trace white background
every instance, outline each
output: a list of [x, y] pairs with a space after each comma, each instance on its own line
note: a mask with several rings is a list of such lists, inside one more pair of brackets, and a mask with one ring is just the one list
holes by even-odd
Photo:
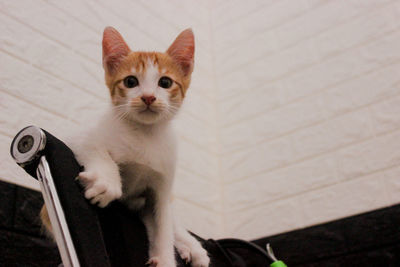
[[84, 127], [100, 114], [109, 101], [108, 90], [104, 84], [101, 63], [101, 38], [104, 27], [110, 25], [119, 30], [133, 50], [165, 50], [181, 30], [192, 26], [196, 37], [196, 62], [192, 85], [188, 92], [185, 105], [175, 123], [179, 133], [180, 149], [174, 201], [177, 212], [186, 226], [204, 237], [237, 237], [250, 239], [288, 231], [398, 203], [400, 199], [400, 2], [383, 0], [308, 0], [196, 1], [192, 0], [152, 1], [84, 1], [26, 0], [12, 1], [0, 0], [0, 179], [37, 189], [37, 183], [12, 162], [9, 153], [10, 142], [19, 129], [32, 124], [42, 127], [61, 138], [69, 135], [73, 129]]

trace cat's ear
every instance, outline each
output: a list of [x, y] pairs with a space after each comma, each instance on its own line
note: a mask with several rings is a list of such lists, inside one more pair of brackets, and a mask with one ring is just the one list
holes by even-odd
[[112, 27], [107, 27], [104, 29], [102, 45], [103, 49], [103, 66], [106, 71], [112, 74], [115, 71], [122, 60], [122, 59], [130, 53], [130, 49], [119, 32]]
[[185, 76], [192, 73], [194, 62], [194, 54], [195, 48], [194, 35], [191, 29], [189, 28], [180, 33], [179, 35], [168, 49], [167, 54], [171, 56], [176, 63], [180, 66]]

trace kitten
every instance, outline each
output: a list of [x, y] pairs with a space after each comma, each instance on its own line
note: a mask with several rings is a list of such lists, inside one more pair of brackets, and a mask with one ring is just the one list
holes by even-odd
[[[85, 196], [91, 203], [104, 207], [114, 200], [119, 199], [132, 209], [139, 210], [148, 233], [149, 243], [149, 266], [165, 267], [176, 266], [174, 255], [174, 244], [183, 260], [191, 261], [192, 266], [205, 267], [209, 265], [207, 253], [191, 235], [174, 221], [170, 202], [176, 162], [176, 141], [169, 122], [179, 110], [190, 82], [194, 61], [194, 35], [190, 29], [183, 31], [165, 53], [153, 52], [132, 52], [119, 33], [113, 27], [106, 27], [103, 36], [103, 66], [105, 70], [105, 80], [110, 92], [112, 106], [100, 120], [97, 125], [75, 143], [69, 144], [81, 164], [85, 166], [85, 170], [79, 174], [79, 180], [85, 187]], [[47, 220], [43, 224], [50, 226]]]

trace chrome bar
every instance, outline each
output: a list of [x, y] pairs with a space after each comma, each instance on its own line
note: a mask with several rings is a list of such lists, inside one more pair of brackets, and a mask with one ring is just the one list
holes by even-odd
[[62, 260], [64, 267], [78, 267], [80, 266], [79, 262], [71, 237], [66, 221], [63, 210], [61, 206], [53, 179], [51, 173], [50, 168], [45, 156], [41, 156], [39, 164], [37, 170], [37, 177], [39, 181], [44, 200], [49, 216], [51, 222], [52, 228]]

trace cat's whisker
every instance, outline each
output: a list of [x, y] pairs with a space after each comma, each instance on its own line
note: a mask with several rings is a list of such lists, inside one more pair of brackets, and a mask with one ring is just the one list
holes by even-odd
[[174, 117], [177, 112], [177, 108], [176, 110], [171, 109], [167, 109], [161, 114], [163, 114], [163, 118], [167, 120], [172, 119], [170, 118]]
[[125, 111], [127, 112], [123, 112], [120, 117], [121, 120], [126, 118], [129, 114], [129, 111]]
[[129, 106], [130, 105], [125, 104], [121, 104], [113, 107], [115, 111], [113, 115], [114, 119], [118, 120], [122, 120], [126, 118], [129, 114], [129, 110], [125, 108]]

